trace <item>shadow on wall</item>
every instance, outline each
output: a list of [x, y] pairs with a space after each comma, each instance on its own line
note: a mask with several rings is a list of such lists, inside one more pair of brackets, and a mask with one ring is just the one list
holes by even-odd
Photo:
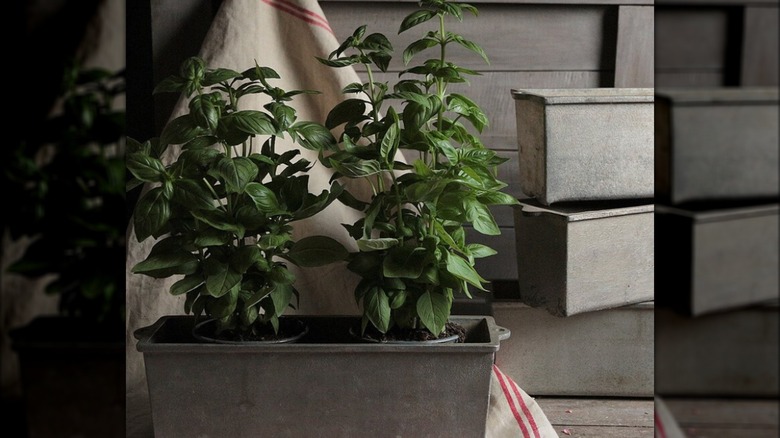
[[694, 422], [700, 431], [725, 427], [735, 431], [748, 426], [741, 419], [752, 418], [750, 436], [777, 433], [778, 355], [778, 6], [776, 2], [733, 2], [728, 6], [681, 0], [670, 0], [656, 6], [656, 250], [656, 392], [672, 402], [669, 406], [685, 431], [691, 434]]
[[25, 1], [13, 18], [22, 25], [22, 43], [17, 45], [24, 69], [25, 96], [16, 114], [21, 115], [10, 123], [14, 137], [3, 149], [3, 187], [12, 210], [2, 216], [2, 244], [0, 282], [0, 354], [3, 360], [0, 393], [3, 409], [9, 412], [7, 427], [11, 436], [122, 436], [124, 432], [124, 268], [124, 163], [123, 152], [124, 120], [124, 0], [92, 0], [81, 2]]

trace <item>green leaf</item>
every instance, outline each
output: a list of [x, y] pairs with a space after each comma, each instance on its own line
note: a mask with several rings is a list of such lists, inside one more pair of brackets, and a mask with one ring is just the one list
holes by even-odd
[[500, 235], [500, 230], [493, 217], [489, 209], [483, 204], [475, 200], [469, 203], [466, 212], [467, 219], [472, 222], [475, 230], [486, 235]]
[[497, 251], [487, 246], [480, 244], [475, 243], [471, 243], [466, 246], [466, 248], [469, 252], [474, 258], [482, 258], [491, 256], [497, 254]]
[[426, 49], [434, 46], [439, 43], [434, 39], [425, 37], [419, 40], [413, 42], [404, 50], [403, 55], [403, 59], [404, 65], [408, 65], [414, 55]]
[[457, 43], [469, 50], [477, 54], [478, 54], [489, 66], [490, 62], [487, 55], [482, 47], [471, 41], [461, 38], [456, 38], [455, 41]]
[[380, 332], [385, 333], [389, 329], [391, 312], [388, 298], [384, 291], [378, 287], [374, 286], [367, 291], [363, 298], [364, 313], [370, 321]]
[[219, 116], [217, 109], [212, 101], [205, 96], [195, 96], [190, 100], [189, 105], [190, 113], [198, 125], [207, 130], [212, 131], [217, 128]]
[[291, 127], [291, 130], [299, 135], [299, 144], [307, 149], [320, 151], [333, 149], [336, 144], [336, 140], [328, 129], [318, 123], [302, 121], [295, 124]]
[[365, 160], [359, 159], [353, 162], [340, 162], [334, 159], [330, 159], [331, 166], [343, 175], [352, 178], [358, 178], [373, 175], [381, 172], [382, 168], [379, 162], [375, 160]]
[[206, 280], [206, 289], [210, 296], [220, 297], [226, 294], [240, 283], [242, 275], [231, 269], [229, 264], [219, 261], [214, 256], [210, 256], [203, 262], [204, 273]]
[[429, 10], [419, 10], [410, 14], [404, 18], [399, 28], [398, 32], [399, 34], [413, 27], [428, 21], [432, 18], [436, 16], [436, 12]]
[[334, 59], [327, 59], [316, 57], [318, 61], [327, 66], [337, 68], [344, 67], [356, 64], [361, 62], [360, 56], [356, 55], [352, 55], [352, 56]]
[[446, 268], [449, 273], [458, 278], [467, 282], [484, 291], [482, 284], [486, 282], [474, 269], [466, 260], [456, 255], [449, 254], [446, 258]]
[[515, 197], [508, 194], [501, 192], [495, 191], [493, 192], [488, 192], [478, 195], [477, 198], [481, 203], [488, 205], [517, 205], [518, 201]]
[[293, 296], [293, 288], [291, 284], [277, 284], [275, 288], [271, 291], [270, 296], [273, 302], [275, 314], [275, 316], [281, 316], [287, 308], [292, 300]]
[[247, 245], [238, 248], [230, 257], [230, 266], [232, 270], [238, 273], [243, 274], [254, 264], [264, 257], [259, 247], [255, 245]]
[[329, 113], [326, 119], [325, 128], [332, 129], [344, 123], [359, 121], [365, 119], [366, 105], [365, 101], [358, 99], [347, 99], [337, 104]]
[[472, 123], [472, 124], [480, 133], [488, 124], [488, 118], [475, 102], [468, 98], [460, 94], [452, 93], [447, 99], [448, 106], [449, 110], [461, 115]]
[[245, 306], [250, 307], [248, 306], [253, 306], [268, 296], [272, 292], [273, 288], [272, 286], [264, 286], [263, 288], [251, 295], [251, 297], [245, 302]]
[[203, 248], [211, 246], [221, 246], [226, 244], [234, 239], [234, 237], [230, 232], [209, 228], [202, 228], [198, 230], [193, 243], [199, 248]]
[[243, 110], [228, 115], [222, 118], [219, 122], [226, 124], [229, 129], [236, 129], [250, 135], [273, 135], [277, 131], [271, 118], [266, 114], [260, 111], [252, 110]]
[[223, 157], [218, 162], [216, 166], [217, 173], [226, 184], [227, 192], [234, 193], [243, 193], [247, 186], [258, 174], [258, 169], [251, 159], [240, 157], [233, 158]]
[[184, 277], [184, 278], [174, 283], [170, 288], [170, 293], [173, 295], [181, 295], [189, 292], [195, 289], [204, 284], [204, 280], [201, 274], [193, 274]]
[[373, 52], [368, 54], [368, 58], [378, 67], [381, 72], [386, 72], [389, 66], [389, 64], [392, 58], [388, 53], [382, 52]]
[[379, 238], [375, 239], [361, 239], [357, 240], [357, 245], [360, 250], [365, 252], [378, 251], [384, 250], [390, 248], [399, 244], [399, 240], [395, 238]]
[[221, 210], [194, 210], [189, 213], [198, 220], [216, 229], [224, 231], [229, 231], [234, 233], [242, 238], [245, 231], [243, 226], [233, 223], [232, 218], [231, 218]]
[[389, 250], [383, 262], [383, 274], [385, 277], [398, 278], [416, 278], [420, 276], [427, 263], [428, 255], [427, 251], [423, 247], [401, 246], [396, 246]]
[[357, 82], [349, 84], [342, 89], [342, 94], [360, 93], [364, 92], [364, 86], [362, 83]]
[[392, 45], [385, 35], [378, 33], [372, 33], [364, 38], [360, 45], [361, 48], [365, 50], [374, 50], [388, 52], [392, 52], [393, 48]]
[[268, 277], [271, 282], [275, 284], [286, 284], [291, 285], [295, 282], [296, 278], [294, 274], [282, 264], [276, 264], [271, 270]]
[[417, 312], [423, 325], [432, 333], [437, 336], [443, 332], [450, 315], [451, 301], [445, 296], [441, 294], [428, 292], [427, 291], [420, 296], [417, 302]]
[[332, 263], [345, 260], [348, 256], [348, 252], [337, 240], [324, 236], [313, 236], [299, 239], [284, 257], [300, 267], [312, 267], [323, 266]]
[[152, 254], [143, 261], [135, 265], [132, 269], [132, 273], [143, 274], [155, 278], [166, 278], [175, 275], [187, 275], [194, 274], [198, 268], [199, 262], [196, 256], [183, 249], [169, 251]]
[[212, 210], [216, 208], [214, 200], [211, 193], [207, 189], [202, 186], [205, 182], [187, 179], [181, 179], [173, 181], [174, 189], [173, 201], [189, 209], [208, 210]]
[[166, 177], [166, 171], [165, 167], [159, 159], [150, 156], [142, 152], [136, 152], [127, 155], [127, 169], [138, 179], [145, 182], [160, 182]]
[[269, 214], [274, 214], [280, 212], [280, 207], [278, 199], [273, 191], [262, 184], [256, 182], [247, 183], [245, 190], [246, 195], [250, 197], [255, 206], [260, 210]]
[[233, 70], [222, 68], [218, 68], [206, 72], [202, 81], [203, 86], [209, 86], [241, 76], [241, 73], [237, 72]]
[[280, 130], [285, 131], [295, 120], [296, 116], [295, 111], [292, 107], [276, 102], [272, 102], [266, 106], [274, 117], [276, 123]]
[[134, 225], [136, 237], [140, 243], [148, 237], [154, 235], [167, 224], [171, 216], [170, 201], [164, 197], [164, 193], [161, 187], [157, 187], [152, 189], [140, 198], [136, 206], [134, 213]]
[[289, 241], [291, 240], [291, 236], [287, 233], [281, 234], [265, 234], [260, 237], [257, 244], [260, 249], [264, 250], [268, 250], [272, 249], [281, 248]]
[[280, 78], [280, 75], [274, 70], [268, 67], [260, 66], [256, 63], [255, 67], [246, 70], [242, 72], [242, 76], [248, 79], [253, 80], [278, 79]]
[[207, 135], [208, 131], [199, 125], [195, 119], [190, 113], [176, 118], [166, 125], [159, 140], [162, 145], [177, 144], [183, 144], [188, 142], [197, 137]]
[[395, 290], [392, 297], [390, 301], [390, 306], [393, 310], [401, 308], [405, 304], [408, 293], [404, 290]]
[[397, 115], [391, 106], [389, 110], [389, 116], [394, 121], [387, 130], [381, 142], [380, 152], [382, 157], [391, 169], [399, 144], [401, 131]]
[[221, 295], [218, 299], [209, 301], [206, 306], [208, 313], [214, 318], [226, 318], [234, 313], [237, 305], [238, 294], [240, 290], [239, 285], [235, 285], [235, 286]]

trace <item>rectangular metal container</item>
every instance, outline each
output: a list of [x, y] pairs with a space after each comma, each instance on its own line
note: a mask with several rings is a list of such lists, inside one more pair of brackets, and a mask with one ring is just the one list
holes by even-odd
[[653, 300], [654, 286], [653, 204], [614, 204], [547, 207], [524, 199], [515, 209], [515, 228], [520, 300], [533, 307], [540, 307], [559, 317]]
[[571, 201], [652, 198], [654, 194], [653, 158], [653, 105], [654, 97], [652, 88], [593, 88], [589, 89], [543, 89], [511, 90], [515, 101], [519, 155], [520, 186], [524, 193], [546, 205], [561, 201]]
[[777, 197], [780, 193], [778, 178], [779, 137], [778, 88], [739, 88], [659, 90], [656, 96], [656, 192], [658, 199], [671, 204], [693, 201], [699, 201]]
[[656, 235], [658, 303], [683, 313], [697, 315], [759, 303], [771, 299], [777, 299], [780, 294], [778, 275], [780, 259], [778, 203], [725, 208], [683, 209], [661, 205], [656, 206]]
[[494, 317], [497, 323], [511, 330], [516, 335], [505, 341], [497, 355], [497, 366], [504, 372], [513, 377], [520, 387], [533, 396], [590, 396], [651, 397], [654, 393], [654, 303], [645, 303], [577, 315], [567, 318], [555, 317], [543, 310], [532, 308], [518, 302], [493, 302]]
[[489, 400], [492, 367], [500, 339], [507, 339], [509, 331], [496, 326], [491, 316], [458, 316], [450, 319], [467, 329], [467, 342], [458, 344], [380, 344], [356, 343], [347, 331], [360, 320], [355, 317], [300, 317], [309, 325], [309, 333], [297, 343], [268, 345], [197, 344], [190, 334], [193, 317], [163, 317], [141, 336], [136, 348], [143, 353], [150, 396], [155, 438], [272, 436], [281, 437], [335, 437], [339, 436], [406, 437], [484, 437]]

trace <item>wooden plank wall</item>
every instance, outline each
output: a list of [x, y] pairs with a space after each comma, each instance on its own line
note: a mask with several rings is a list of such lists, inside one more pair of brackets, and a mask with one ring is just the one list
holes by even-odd
[[656, 63], [656, 86], [663, 87], [778, 86], [778, 0], [657, 0], [655, 9], [656, 19], [655, 37]]
[[[519, 168], [516, 138], [515, 109], [510, 89], [530, 88], [653, 87], [653, 1], [591, 1], [587, 0], [517, 1], [486, 2], [472, 1], [480, 10], [479, 18], [467, 16], [462, 23], [453, 25], [452, 29], [483, 46], [491, 61], [488, 66], [478, 57], [463, 50], [452, 50], [453, 62], [481, 72], [482, 76], [473, 78], [470, 86], [463, 85], [452, 88], [471, 97], [485, 109], [490, 120], [490, 127], [482, 134], [485, 144], [510, 160], [501, 168], [500, 177], [509, 184], [507, 191], [517, 197], [525, 197], [519, 187]], [[320, 4], [339, 40], [346, 38], [359, 25], [366, 24], [369, 32], [381, 32], [389, 37], [399, 55], [408, 44], [430, 29], [422, 25], [399, 36], [396, 30], [403, 17], [414, 9], [414, 4], [402, 1], [365, 1], [361, 2], [321, 0]], [[488, 280], [516, 282], [515, 235], [511, 208], [501, 207], [493, 210], [502, 231], [501, 236], [482, 236], [470, 229], [469, 236], [498, 250], [499, 255], [478, 262], [478, 270]], [[390, 72], [378, 76], [380, 80], [394, 81], [404, 67], [398, 58], [391, 63]]]

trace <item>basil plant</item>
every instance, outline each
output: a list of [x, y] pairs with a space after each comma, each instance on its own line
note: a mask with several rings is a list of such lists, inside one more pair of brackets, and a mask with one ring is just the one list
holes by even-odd
[[[342, 126], [337, 148], [321, 151], [321, 161], [336, 171], [336, 176], [365, 179], [373, 186], [373, 197], [362, 201], [344, 191], [338, 199], [365, 214], [363, 218], [346, 228], [357, 243], [360, 252], [351, 254], [348, 268], [363, 277], [355, 291], [355, 298], [362, 307], [364, 333], [369, 323], [383, 334], [395, 326], [403, 328], [426, 328], [436, 336], [443, 332], [450, 315], [454, 296], [460, 293], [470, 297], [469, 286], [482, 290], [485, 281], [474, 269], [475, 259], [496, 254], [494, 250], [484, 245], [466, 242], [465, 224], [484, 234], [497, 236], [500, 232], [488, 206], [516, 204], [516, 199], [500, 190], [507, 185], [497, 179], [497, 166], [506, 161], [484, 145], [478, 136], [488, 124], [487, 116], [476, 103], [464, 95], [449, 91], [451, 84], [467, 82], [466, 76], [478, 73], [448, 61], [447, 48], [461, 46], [487, 61], [487, 56], [479, 45], [445, 29], [448, 18], [462, 20], [465, 13], [478, 14], [472, 5], [441, 0], [423, 0], [419, 9], [402, 19], [399, 34], [426, 23], [433, 27], [403, 50], [403, 61], [407, 67], [393, 86], [374, 79], [375, 70], [386, 72], [394, 50], [387, 37], [378, 33], [366, 34], [366, 26], [361, 26], [321, 63], [333, 67], [363, 65], [368, 81], [348, 85], [342, 92], [356, 95], [336, 105], [328, 115], [325, 126], [331, 130]], [[400, 149], [412, 164], [396, 160]], [[431, 55], [409, 66], [425, 52]]]
[[[258, 66], [239, 72], [223, 68], [209, 69], [200, 58], [191, 58], [182, 65], [180, 75], [167, 78], [154, 91], [184, 93], [189, 99], [189, 112], [170, 121], [160, 136], [142, 143], [128, 139], [127, 167], [132, 175], [128, 189], [147, 182], [151, 188], [142, 195], [134, 209], [134, 230], [139, 242], [151, 237], [158, 239], [147, 258], [133, 267], [133, 272], [157, 278], [184, 276], [169, 287], [172, 295], [186, 295], [184, 312], [216, 319], [218, 332], [231, 331], [239, 337], [270, 326], [278, 332], [280, 317], [299, 295], [294, 286], [295, 275], [288, 270], [288, 262], [303, 267], [317, 266], [345, 259], [347, 252], [336, 240], [320, 235], [293, 241], [291, 223], [314, 215], [329, 205], [344, 189], [336, 183], [318, 195], [309, 193], [307, 172], [313, 164], [300, 156], [300, 150], [277, 151], [277, 140], [286, 136], [306, 148], [320, 150], [331, 147], [335, 140], [327, 129], [320, 124], [296, 120], [296, 110], [287, 104], [298, 94], [313, 92], [297, 90], [286, 91], [270, 83], [280, 77], [272, 68]], [[260, 93], [268, 102], [260, 110], [239, 108], [242, 97]], [[170, 145], [181, 145], [181, 153], [167, 166], [160, 158]]]

